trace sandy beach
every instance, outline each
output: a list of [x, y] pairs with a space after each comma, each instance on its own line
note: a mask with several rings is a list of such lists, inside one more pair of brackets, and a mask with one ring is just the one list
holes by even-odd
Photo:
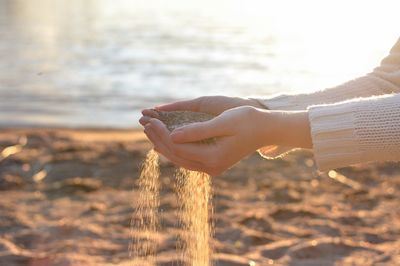
[[[247, 158], [221, 176], [213, 178], [215, 235], [214, 240], [214, 264], [218, 266], [261, 265], [364, 265], [400, 265], [400, 166], [392, 163], [359, 165], [325, 173], [317, 173], [311, 152], [300, 151], [278, 160], [268, 161], [255, 154]], [[130, 265], [134, 258], [129, 256], [129, 244], [131, 240], [130, 221], [135, 206], [136, 188], [140, 164], [151, 145], [140, 130], [2, 129], [0, 135], [0, 265], [32, 265], [36, 266], [53, 265]], [[175, 249], [176, 236], [180, 229], [176, 223], [177, 202], [174, 192], [173, 165], [161, 159], [161, 220], [162, 228], [159, 236], [158, 265], [179, 265], [178, 255]]]

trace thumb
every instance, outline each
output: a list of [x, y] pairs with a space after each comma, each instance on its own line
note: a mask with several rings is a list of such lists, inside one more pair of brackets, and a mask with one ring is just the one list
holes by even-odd
[[171, 137], [172, 141], [176, 143], [180, 143], [195, 142], [211, 138], [218, 137], [226, 135], [226, 131], [225, 127], [220, 119], [216, 118], [203, 122], [198, 122], [187, 125], [176, 129], [171, 133]]

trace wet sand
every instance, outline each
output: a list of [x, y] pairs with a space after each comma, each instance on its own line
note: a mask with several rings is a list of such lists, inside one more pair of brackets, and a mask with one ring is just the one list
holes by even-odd
[[[304, 151], [292, 154], [282, 159], [267, 161], [255, 154], [244, 160], [223, 175], [213, 179], [215, 220], [214, 265], [400, 265], [400, 165], [391, 163], [362, 165], [345, 168], [329, 174], [317, 172], [310, 153]], [[139, 166], [150, 146], [141, 131], [129, 130], [16, 129], [2, 129], [0, 133], [0, 249], [0, 265], [130, 265], [133, 259], [129, 257], [130, 229], [130, 220], [134, 209]], [[159, 237], [158, 265], [179, 265], [179, 254], [175, 252], [176, 236], [180, 230], [176, 223], [176, 211], [178, 207], [174, 190], [173, 165], [163, 160], [161, 164], [161, 222], [162, 228]]]

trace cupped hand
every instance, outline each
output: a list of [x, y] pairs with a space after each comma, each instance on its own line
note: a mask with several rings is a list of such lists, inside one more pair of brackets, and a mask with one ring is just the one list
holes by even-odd
[[[192, 170], [205, 172], [213, 176], [220, 174], [248, 155], [264, 145], [265, 140], [268, 139], [266, 126], [270, 124], [267, 118], [269, 111], [262, 110], [249, 106], [242, 106], [225, 111], [209, 121], [195, 123], [176, 129], [171, 133], [159, 119], [151, 118], [145, 126], [145, 133], [152, 142], [156, 151], [162, 154], [175, 164], [186, 168]], [[209, 144], [199, 143], [199, 141], [213, 138], [215, 141]]]
[[[172, 103], [161, 105], [154, 108], [161, 111], [186, 111], [201, 112], [210, 114], [216, 116], [229, 109], [241, 106], [252, 106], [258, 108], [265, 108], [254, 99], [241, 98], [237, 97], [217, 96], [204, 96], [192, 100], [180, 101]], [[143, 115], [139, 121], [144, 127], [148, 123], [151, 118], [158, 118], [158, 113], [151, 109], [144, 109], [142, 112]]]

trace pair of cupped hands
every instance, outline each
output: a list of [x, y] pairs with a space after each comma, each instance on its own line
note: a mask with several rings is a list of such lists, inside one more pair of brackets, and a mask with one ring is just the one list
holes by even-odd
[[[291, 145], [290, 136], [283, 134], [288, 128], [283, 125], [285, 114], [265, 109], [257, 100], [222, 96], [206, 96], [192, 100], [176, 102], [155, 107], [156, 110], [165, 111], [188, 111], [208, 113], [216, 117], [208, 121], [193, 123], [176, 129], [171, 132], [166, 127], [158, 118], [158, 113], [151, 109], [144, 109], [139, 121], [144, 127], [144, 131], [154, 146], [154, 150], [163, 155], [174, 164], [192, 170], [204, 172], [212, 176], [220, 174], [248, 155], [260, 148], [266, 146], [275, 147], [275, 145]], [[215, 141], [211, 144], [198, 143], [200, 141], [214, 137]]]

